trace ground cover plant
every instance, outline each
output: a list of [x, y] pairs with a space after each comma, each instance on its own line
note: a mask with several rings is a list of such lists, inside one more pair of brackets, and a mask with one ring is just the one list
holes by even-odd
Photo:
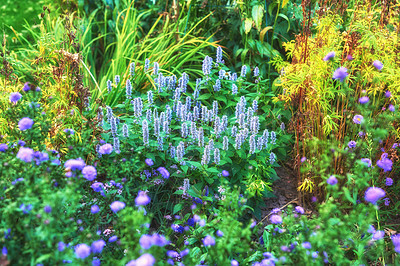
[[[258, 20], [267, 16], [275, 18], [275, 23], [266, 25], [271, 47], [286, 49], [287, 55], [269, 54], [268, 61], [257, 64], [267, 55], [259, 54], [251, 46], [240, 64], [233, 59], [238, 48], [224, 48], [216, 43], [224, 30], [210, 37], [211, 29], [200, 29], [225, 11], [207, 15], [200, 1], [173, 1], [172, 18], [167, 14], [154, 15], [159, 8], [152, 2], [114, 1], [57, 3], [60, 16], [44, 10], [39, 29], [29, 31], [34, 42], [21, 39], [22, 47], [2, 46], [3, 65], [0, 74], [0, 265], [365, 265], [395, 265], [399, 264], [400, 242], [398, 211], [399, 138], [398, 85], [398, 10], [395, 4], [378, 5], [374, 1], [363, 4], [354, 1], [330, 5], [311, 1], [270, 3], [268, 9], [259, 1], [244, 1], [231, 6], [245, 20], [236, 22], [233, 13], [228, 23], [254, 22], [237, 47], [248, 44], [261, 29]], [[279, 174], [291, 164], [298, 179], [293, 180], [299, 197], [269, 209], [269, 202], [280, 195], [275, 184], [285, 180]], [[291, 25], [283, 13], [298, 7], [303, 11], [302, 31], [290, 41], [279, 39], [281, 25]], [[92, 33], [102, 31], [96, 38]]]

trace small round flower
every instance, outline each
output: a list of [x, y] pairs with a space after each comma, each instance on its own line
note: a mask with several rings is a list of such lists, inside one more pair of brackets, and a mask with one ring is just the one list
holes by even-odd
[[24, 85], [23, 89], [25, 92], [30, 90], [30, 83], [28, 82], [27, 81]]
[[386, 186], [392, 186], [393, 184], [393, 179], [388, 177], [386, 179], [385, 185], [386, 183]]
[[98, 205], [95, 205], [91, 206], [91, 213], [94, 214], [98, 213], [100, 210], [99, 206]]
[[222, 176], [227, 177], [229, 176], [229, 172], [227, 170], [223, 170], [222, 172]]
[[44, 210], [46, 213], [50, 213], [52, 210], [51, 206], [47, 205], [44, 207]]
[[80, 158], [76, 159], [71, 159], [67, 160], [64, 164], [64, 168], [69, 169], [72, 171], [81, 170], [85, 167], [85, 162]]
[[302, 244], [303, 248], [307, 249], [311, 249], [312, 247], [310, 242], [303, 242]]
[[214, 246], [215, 244], [215, 240], [212, 236], [208, 235], [203, 239], [203, 242], [204, 246]]
[[158, 169], [157, 167], [157, 171], [162, 175], [164, 179], [168, 179], [170, 176], [170, 174], [167, 169], [163, 167], [159, 167]]
[[143, 206], [149, 204], [151, 200], [150, 198], [145, 191], [139, 191], [138, 195], [135, 199], [135, 204], [138, 206]]
[[335, 56], [335, 52], [333, 51], [331, 52], [329, 52], [323, 59], [323, 61], [327, 61], [332, 60]]
[[355, 148], [356, 146], [356, 142], [352, 140], [348, 143], [348, 147], [351, 148]]
[[385, 206], [389, 206], [390, 204], [390, 199], [388, 198], [384, 198], [384, 202]]
[[281, 224], [282, 222], [282, 217], [278, 215], [275, 214], [270, 217], [270, 222], [273, 224]]
[[145, 158], [145, 163], [149, 166], [153, 166], [154, 164], [153, 160], [149, 158], [147, 158], [146, 160]]
[[60, 252], [64, 251], [66, 247], [65, 242], [64, 244], [61, 240], [58, 244], [58, 249]]
[[85, 244], [78, 244], [75, 248], [75, 253], [76, 257], [80, 259], [84, 259], [90, 255], [91, 250], [89, 246]]
[[393, 162], [388, 158], [384, 157], [381, 158], [381, 159], [377, 161], [377, 166], [383, 169], [385, 173], [386, 172], [391, 171], [392, 169]]
[[384, 65], [383, 64], [383, 63], [378, 60], [376, 60], [373, 62], [373, 66], [379, 71], [381, 71]]
[[363, 116], [359, 115], [355, 115], [353, 119], [353, 122], [356, 124], [361, 124], [363, 120]]
[[63, 131], [68, 134], [73, 135], [74, 135], [74, 130], [72, 129], [66, 128], [68, 129], [64, 129]]
[[333, 175], [332, 175], [327, 179], [327, 183], [330, 185], [332, 185], [332, 186], [337, 184], [338, 182], [337, 178]]
[[301, 206], [297, 206], [296, 208], [295, 206], [295, 211], [300, 214], [304, 214], [305, 211], [304, 210]]
[[96, 182], [92, 184], [91, 187], [95, 192], [100, 192], [102, 191], [104, 187], [103, 183], [99, 182]]
[[232, 261], [231, 259], [231, 266], [239, 266], [239, 265], [238, 261], [237, 261], [233, 259]]
[[156, 261], [154, 257], [150, 254], [146, 253], [142, 255], [137, 259], [136, 260], [134, 265], [139, 266], [152, 266], [154, 265]]
[[30, 148], [21, 147], [18, 152], [17, 154], [17, 158], [28, 163], [32, 161], [33, 159], [34, 151]]
[[379, 240], [383, 238], [384, 238], [385, 232], [383, 231], [375, 231], [372, 236], [372, 240], [375, 241]]
[[365, 193], [365, 199], [366, 201], [371, 203], [375, 205], [379, 199], [383, 198], [385, 195], [386, 194], [384, 190], [380, 188], [376, 187], [371, 187], [367, 189]]
[[337, 80], [339, 79], [342, 83], [347, 76], [348, 76], [347, 69], [348, 68], [343, 67], [339, 67], [341, 68], [336, 69], [334, 73], [333, 74], [333, 79]]
[[34, 123], [33, 120], [27, 117], [25, 117], [21, 119], [18, 124], [19, 129], [22, 131], [26, 130], [31, 128]]
[[183, 233], [184, 229], [181, 225], [176, 224], [172, 224], [171, 227], [172, 230], [177, 233]]
[[350, 61], [354, 60], [353, 56], [349, 54], [348, 56], [347, 54], [347, 60]]
[[103, 249], [106, 244], [106, 242], [102, 239], [95, 241], [91, 244], [91, 251], [94, 253], [101, 253]]
[[360, 98], [359, 101], [360, 104], [365, 104], [369, 102], [369, 97], [368, 96], [364, 96]]
[[142, 249], [149, 249], [153, 244], [153, 240], [152, 236], [148, 235], [142, 235], [139, 240], [139, 243]]
[[368, 158], [363, 158], [362, 157], [361, 162], [365, 163], [368, 167], [371, 167], [372, 163], [370, 159]]
[[108, 241], [109, 242], [111, 243], [117, 241], [118, 239], [118, 237], [116, 236], [111, 236]]
[[300, 163], [304, 163], [307, 159], [307, 158], [303, 156], [300, 161], [302, 162]]
[[22, 97], [22, 95], [18, 92], [14, 92], [12, 93], [11, 93], [9, 98], [10, 102], [15, 103], [17, 103]]
[[113, 149], [112, 145], [107, 143], [101, 146], [100, 147], [98, 152], [103, 155], [106, 154], [111, 154], [111, 153]]
[[392, 97], [391, 96], [391, 92], [390, 91], [386, 91], [385, 93], [385, 97], [388, 98]]
[[1, 143], [0, 146], [0, 152], [4, 152], [8, 149], [8, 145], [4, 143]]
[[394, 112], [395, 112], [395, 108], [391, 103], [388, 108], [389, 111]]
[[216, 234], [218, 237], [222, 237], [224, 234], [221, 230], [217, 230]]
[[125, 208], [126, 204], [124, 202], [118, 201], [113, 201], [115, 202], [111, 203], [110, 207], [113, 212], [115, 213]]
[[[400, 234], [395, 234], [397, 235], [392, 235], [391, 238], [392, 242], [395, 247], [400, 247]], [[395, 251], [399, 253], [400, 253], [399, 251]]]
[[83, 177], [89, 181], [92, 181], [96, 179], [97, 173], [96, 168], [92, 166], [86, 166], [82, 169], [82, 173]]

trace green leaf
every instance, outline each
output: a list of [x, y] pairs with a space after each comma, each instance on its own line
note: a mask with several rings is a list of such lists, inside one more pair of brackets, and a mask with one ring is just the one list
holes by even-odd
[[273, 28], [272, 26], [268, 26], [264, 28], [260, 33], [260, 40], [262, 44], [264, 41], [264, 37], [265, 35], [268, 31], [273, 29]]
[[174, 204], [173, 213], [174, 214], [175, 214], [181, 210], [182, 210], [183, 205], [180, 203], [175, 205]]
[[264, 13], [264, 10], [262, 5], [254, 5], [252, 9], [252, 17], [255, 23], [257, 30], [260, 31], [261, 29], [262, 21]]
[[249, 18], [246, 18], [243, 23], [243, 27], [246, 35], [247, 34], [250, 32], [250, 31], [252, 27], [253, 20]]

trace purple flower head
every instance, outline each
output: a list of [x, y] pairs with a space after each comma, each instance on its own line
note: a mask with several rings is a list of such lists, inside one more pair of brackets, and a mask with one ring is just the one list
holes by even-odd
[[70, 159], [65, 162], [64, 167], [64, 168], [69, 169], [72, 171], [78, 170], [82, 170], [85, 166], [85, 162], [80, 158], [76, 159]]
[[336, 69], [334, 73], [333, 74], [333, 79], [337, 80], [339, 79], [342, 83], [347, 76], [348, 76], [347, 69], [348, 68], [343, 67], [339, 67], [341, 68]]
[[0, 146], [0, 152], [4, 152], [8, 149], [8, 145], [4, 143], [1, 143]]
[[348, 56], [347, 54], [347, 60], [350, 61], [354, 60], [353, 56], [349, 54]]
[[203, 239], [203, 242], [204, 246], [214, 246], [215, 244], [215, 240], [212, 236], [208, 235]]
[[364, 96], [360, 98], [359, 101], [360, 104], [365, 104], [369, 102], [369, 97], [368, 96]]
[[47, 205], [44, 207], [44, 210], [46, 213], [50, 213], [52, 210], [51, 206]]
[[139, 240], [139, 243], [142, 249], [149, 249], [153, 244], [153, 240], [152, 236], [148, 235], [142, 235]]
[[373, 62], [373, 66], [379, 71], [381, 71], [384, 65], [383, 64], [383, 63], [378, 60], [376, 60]]
[[17, 158], [28, 163], [32, 161], [33, 159], [33, 157], [34, 151], [30, 148], [21, 147], [18, 152], [17, 154]]
[[179, 255], [181, 256], [179, 257], [183, 257], [189, 254], [190, 250], [188, 248], [186, 249], [181, 251]]
[[384, 202], [385, 206], [389, 206], [390, 204], [390, 199], [388, 198], [384, 198]]
[[12, 93], [11, 93], [9, 98], [10, 102], [15, 103], [17, 103], [22, 97], [22, 95], [18, 92], [14, 92]]
[[371, 167], [372, 163], [370, 159], [368, 158], [363, 158], [362, 157], [361, 162], [365, 163], [368, 167]]
[[161, 174], [164, 179], [168, 179], [170, 176], [170, 174], [167, 169], [163, 167], [159, 167], [158, 169], [157, 167], [157, 171]]
[[82, 170], [83, 177], [89, 181], [92, 181], [96, 179], [97, 173], [96, 168], [92, 166], [85, 166]]
[[376, 187], [371, 187], [367, 189], [365, 193], [365, 199], [366, 201], [371, 203], [375, 205], [379, 199], [383, 198], [385, 195], [386, 194], [384, 190], [380, 188]]
[[270, 217], [270, 222], [273, 224], [281, 224], [282, 222], [282, 217], [278, 215], [275, 214]]
[[304, 163], [307, 159], [307, 158], [303, 156], [300, 161], [302, 162], [300, 163]]
[[66, 128], [68, 129], [64, 129], [63, 131], [68, 134], [73, 135], [74, 135], [74, 130], [72, 129]]
[[386, 91], [385, 93], [385, 97], [388, 98], [392, 97], [391, 96], [391, 92], [390, 91]]
[[96, 182], [92, 184], [91, 187], [95, 192], [100, 192], [102, 191], [104, 187], [103, 183], [99, 182]]
[[394, 112], [395, 112], [395, 108], [391, 103], [388, 108], [389, 111]]
[[100, 147], [98, 151], [99, 153], [103, 155], [106, 154], [111, 154], [111, 153], [113, 150], [113, 148], [111, 144], [105, 143], [107, 144], [105, 144], [101, 146]]
[[383, 231], [375, 231], [372, 236], [372, 240], [374, 241], [379, 240], [383, 238], [384, 238], [385, 232]]
[[274, 208], [271, 212], [271, 214], [276, 214], [280, 212], [281, 211], [280, 208]]
[[26, 130], [31, 128], [34, 123], [33, 120], [27, 117], [25, 117], [21, 119], [18, 124], [19, 129], [22, 131]]
[[118, 237], [114, 235], [115, 236], [111, 236], [108, 241], [109, 242], [111, 243], [117, 241], [118, 239]]
[[162, 247], [169, 244], [170, 242], [166, 240], [167, 239], [163, 236], [158, 234], [153, 234], [152, 237], [152, 245], [153, 245], [157, 246]]
[[97, 257], [94, 257], [92, 262], [92, 266], [100, 266], [101, 264], [101, 260], [96, 258]]
[[392, 186], [393, 184], [393, 179], [388, 177], [386, 179], [385, 185], [386, 183], [386, 186]]
[[353, 122], [356, 124], [361, 124], [363, 120], [363, 116], [359, 115], [355, 115], [353, 119]]
[[333, 175], [331, 175], [327, 180], [327, 184], [332, 185], [332, 186], [337, 184], [338, 182], [337, 178]]
[[366, 134], [362, 131], [361, 131], [358, 133], [359, 137], [364, 137], [365, 135]]
[[58, 249], [60, 252], [64, 251], [66, 247], [65, 242], [64, 244], [61, 240], [58, 244]]
[[153, 166], [154, 164], [153, 160], [149, 158], [147, 158], [146, 160], [145, 158], [145, 163], [149, 166]]
[[184, 232], [184, 228], [180, 225], [176, 224], [172, 224], [171, 227], [174, 232], [178, 233], [182, 233]]
[[356, 142], [352, 140], [348, 143], [348, 147], [351, 148], [355, 148], [356, 146]]
[[106, 244], [106, 242], [104, 240], [100, 239], [101, 240], [94, 241], [91, 245], [91, 249], [92, 253], [101, 253], [103, 249]]
[[150, 198], [145, 191], [140, 191], [139, 190], [138, 195], [135, 199], [135, 204], [138, 206], [144, 206], [150, 203], [151, 199]]
[[126, 204], [124, 202], [118, 201], [113, 201], [115, 202], [111, 203], [110, 207], [113, 212], [115, 213], [125, 208]]
[[99, 206], [98, 205], [95, 205], [91, 206], [91, 213], [94, 214], [98, 213], [100, 210]]
[[296, 212], [300, 214], [304, 214], [305, 211], [304, 210], [301, 206], [296, 206], [295, 209]]
[[179, 253], [176, 251], [172, 250], [168, 250], [166, 253], [168, 257], [174, 258], [178, 258], [179, 257]]
[[224, 234], [221, 230], [217, 230], [216, 234], [218, 237], [222, 237]]
[[391, 238], [392, 242], [395, 247], [400, 247], [400, 234], [398, 234], [391, 236]]
[[312, 247], [310, 242], [303, 242], [302, 244], [303, 248], [307, 249], [311, 249]]
[[323, 59], [323, 61], [327, 61], [332, 60], [335, 56], [335, 52], [333, 51], [331, 52], [329, 52]]
[[30, 83], [28, 82], [27, 81], [24, 85], [23, 89], [25, 92], [30, 90]]
[[223, 170], [222, 172], [222, 176], [227, 177], [229, 176], [229, 172], [227, 170]]
[[377, 161], [377, 166], [384, 170], [384, 172], [387, 172], [392, 170], [392, 167], [393, 163], [390, 159], [383, 156], [382, 156], [380, 160]]
[[231, 266], [239, 266], [239, 262], [233, 259], [232, 261], [231, 259]]
[[76, 257], [80, 259], [84, 259], [90, 255], [91, 250], [89, 246], [85, 244], [78, 244], [75, 248], [75, 253]]
[[155, 263], [156, 261], [152, 254], [144, 253], [146, 254], [141, 255], [139, 258], [134, 261], [130, 261], [126, 266], [153, 266]]

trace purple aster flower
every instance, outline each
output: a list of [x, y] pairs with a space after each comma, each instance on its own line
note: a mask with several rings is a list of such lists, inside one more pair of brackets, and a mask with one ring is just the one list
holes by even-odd
[[366, 201], [371, 203], [375, 205], [379, 199], [383, 198], [385, 195], [386, 194], [384, 190], [380, 188], [376, 187], [371, 187], [367, 189], [365, 193], [365, 199]]
[[162, 247], [169, 244], [170, 242], [166, 240], [167, 239], [163, 236], [158, 234], [153, 234], [152, 237], [152, 245], [153, 245], [157, 246]]
[[85, 166], [82, 170], [83, 177], [89, 181], [92, 181], [96, 179], [97, 173], [96, 168], [92, 166]]
[[333, 51], [331, 52], [329, 52], [323, 59], [323, 61], [328, 61], [334, 58], [335, 56], [335, 52]]
[[300, 163], [304, 163], [307, 159], [307, 158], [303, 156], [300, 161], [302, 162]]
[[65, 250], [66, 246], [66, 244], [61, 241], [58, 243], [58, 250], [61, 252]]
[[395, 108], [391, 103], [388, 108], [389, 111], [394, 112], [395, 112]]
[[140, 191], [139, 190], [138, 195], [135, 199], [135, 204], [138, 206], [143, 206], [149, 204], [151, 200], [150, 198], [145, 191]]
[[92, 184], [91, 187], [95, 192], [100, 192], [102, 191], [104, 187], [103, 183], [99, 182], [96, 182]]
[[138, 266], [152, 266], [154, 265], [156, 261], [153, 255], [146, 253], [142, 255], [137, 259], [136, 258], [135, 264], [131, 264], [133, 265]]
[[342, 67], [338, 68], [333, 74], [333, 79], [338, 80], [339, 78], [342, 83], [347, 76], [348, 76], [347, 69], [348, 68]]
[[356, 142], [352, 140], [348, 143], [348, 147], [351, 148], [355, 148], [356, 146]]
[[21, 147], [18, 152], [17, 154], [17, 158], [21, 159], [21, 160], [26, 162], [28, 163], [32, 161], [33, 159], [33, 157], [34, 151], [30, 148]]
[[368, 158], [363, 158], [362, 157], [361, 162], [365, 163], [368, 167], [371, 167], [372, 163], [370, 159]]
[[153, 244], [153, 240], [152, 236], [148, 235], [142, 235], [139, 240], [139, 243], [142, 249], [149, 249]]
[[300, 214], [304, 214], [305, 211], [304, 210], [301, 206], [296, 206], [295, 209], [296, 212]]
[[386, 179], [385, 185], [386, 183], [386, 186], [392, 186], [393, 184], [393, 179], [388, 177]]
[[25, 92], [30, 90], [30, 86], [29, 82], [26, 82], [24, 85], [23, 89]]
[[74, 130], [72, 129], [66, 128], [68, 129], [64, 129], [63, 131], [68, 134], [73, 135], [74, 135]]
[[111, 203], [110, 207], [113, 212], [115, 213], [125, 208], [126, 204], [124, 202], [118, 201], [113, 201], [115, 202]]
[[146, 160], [145, 158], [145, 163], [149, 166], [153, 166], [154, 164], [153, 160], [149, 158], [147, 158]]
[[383, 67], [384, 66], [383, 63], [378, 60], [376, 60], [373, 62], [373, 66], [379, 71], [381, 71], [381, 70]]
[[170, 174], [167, 169], [163, 167], [159, 167], [158, 169], [157, 167], [157, 171], [161, 174], [164, 179], [168, 179], [170, 176]]
[[354, 60], [353, 56], [349, 54], [348, 56], [347, 54], [347, 60], [350, 61]]
[[337, 178], [333, 175], [331, 175], [327, 180], [327, 182], [326, 180], [327, 184], [332, 185], [332, 186], [337, 184], [338, 182]]
[[181, 256], [179, 257], [183, 257], [189, 254], [190, 251], [187, 247], [186, 249], [181, 251], [179, 255]]
[[52, 210], [51, 206], [47, 205], [44, 207], [44, 210], [46, 213], [50, 213]]
[[92, 253], [101, 253], [103, 249], [106, 244], [106, 242], [102, 239], [95, 241], [91, 244], [91, 249]]
[[177, 224], [172, 224], [171, 227], [174, 232], [179, 233], [183, 233], [184, 229], [183, 227]]
[[302, 245], [305, 249], [311, 249], [312, 247], [310, 242], [303, 242]]
[[115, 236], [111, 236], [108, 241], [109, 242], [111, 243], [117, 241], [118, 239], [118, 237], [114, 235]]
[[95, 205], [91, 206], [91, 213], [94, 214], [98, 213], [100, 210], [99, 206], [98, 205]]
[[363, 120], [363, 116], [359, 115], [355, 115], [353, 119], [353, 122], [356, 124], [361, 124]]
[[280, 212], [281, 211], [280, 208], [274, 208], [271, 212], [271, 214], [276, 214]]
[[227, 177], [229, 176], [229, 172], [227, 170], [223, 170], [222, 172], [222, 176]]
[[215, 240], [212, 236], [208, 235], [203, 239], [203, 242], [204, 246], [214, 246], [215, 244]]
[[179, 257], [179, 253], [176, 251], [172, 250], [168, 250], [166, 253], [167, 256], [173, 258], [177, 258]]
[[97, 257], [94, 257], [92, 262], [92, 266], [100, 266], [101, 264], [101, 260], [96, 258]]
[[393, 162], [388, 158], [382, 156], [380, 160], [377, 161], [377, 166], [383, 169], [385, 173], [386, 172], [391, 171], [392, 169]]
[[390, 204], [390, 199], [389, 198], [385, 198], [384, 201], [385, 206], [389, 206]]
[[11, 93], [9, 98], [10, 102], [15, 103], [17, 103], [22, 97], [22, 95], [18, 92], [14, 92], [12, 93]]
[[391, 92], [390, 91], [386, 91], [385, 93], [385, 97], [388, 98], [392, 97], [391, 96]]
[[91, 251], [89, 246], [85, 244], [78, 244], [75, 248], [75, 253], [76, 257], [80, 259], [84, 259], [89, 256]]
[[217, 230], [216, 234], [218, 237], [222, 237], [224, 234], [221, 230]]
[[1, 143], [0, 146], [0, 152], [4, 152], [8, 149], [8, 145], [4, 143]]
[[[395, 234], [397, 235], [392, 235], [391, 238], [392, 242], [395, 247], [400, 247], [400, 234]], [[398, 253], [400, 252], [398, 251], [397, 251]]]
[[111, 154], [111, 153], [113, 150], [113, 148], [111, 144], [105, 143], [107, 144], [105, 144], [101, 146], [100, 147], [98, 151], [99, 153], [103, 155], [106, 154]]
[[239, 262], [233, 259], [232, 261], [231, 259], [231, 266], [239, 266]]
[[273, 224], [281, 224], [282, 222], [282, 217], [278, 215], [275, 214], [270, 217], [270, 222]]
[[358, 133], [359, 137], [364, 137], [365, 135], [365, 133], [361, 131]]
[[368, 96], [364, 96], [360, 98], [359, 101], [360, 104], [365, 104], [369, 102], [369, 97]]
[[72, 171], [78, 170], [82, 170], [85, 166], [85, 162], [80, 158], [76, 159], [70, 159], [65, 162], [64, 167], [64, 168], [69, 169]]
[[35, 122], [31, 119], [27, 117], [25, 117], [21, 119], [18, 124], [19, 129], [22, 131], [26, 130], [31, 128], [34, 123]]
[[375, 241], [379, 240], [383, 238], [384, 238], [385, 233], [383, 232], [385, 231], [375, 231], [372, 236], [372, 240]]

